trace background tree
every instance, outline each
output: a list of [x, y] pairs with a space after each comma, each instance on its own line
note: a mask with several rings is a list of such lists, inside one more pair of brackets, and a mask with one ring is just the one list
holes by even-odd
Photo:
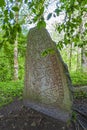
[[[74, 44], [74, 47], [82, 48], [82, 50], [83, 50], [83, 46], [86, 46], [87, 44], [86, 40], [87, 42], [86, 34], [87, 36], [87, 23], [86, 19], [84, 23], [83, 20], [84, 22], [84, 14], [87, 13], [87, 7], [86, 9], [87, 4], [86, 0], [82, 1], [78, 0], [71, 0], [67, 1], [65, 0], [61, 0], [57, 3], [57, 7], [54, 12], [55, 12], [57, 16], [61, 15], [62, 12], [64, 15], [65, 16], [63, 21], [56, 26], [57, 31], [62, 34], [63, 31], [63, 38], [59, 41], [58, 42], [57, 47], [60, 48], [61, 48], [68, 45], [69, 44]], [[80, 27], [83, 22], [83, 25], [82, 30], [81, 28], [79, 32], [79, 27]], [[78, 56], [77, 58], [77, 63], [78, 61]], [[81, 51], [83, 52], [85, 51]], [[83, 66], [82, 68], [84, 68]], [[86, 57], [85, 58], [86, 60]]]
[[[76, 64], [76, 56], [74, 59], [74, 55], [76, 55], [76, 46], [77, 46], [77, 69], [78, 67], [78, 61], [80, 54], [80, 47], [83, 50], [83, 47], [86, 48], [87, 40], [87, 22], [84, 17], [84, 13], [85, 15], [87, 13], [87, 9], [86, 8], [87, 4], [86, 0], [82, 1], [78, 0], [68, 0], [70, 1], [62, 0], [55, 0], [57, 1], [51, 0], [30, 0], [32, 1], [26, 0], [1, 0], [0, 5], [0, 16], [2, 31], [0, 46], [3, 47], [3, 51], [2, 51], [4, 55], [9, 55], [9, 63], [11, 70], [12, 75], [16, 75], [11, 78], [12, 79], [18, 79], [18, 67], [17, 62], [18, 64], [17, 58], [19, 61], [19, 79], [21, 79], [20, 77], [20, 73], [22, 70], [22, 68], [20, 72], [21, 65], [22, 67], [24, 64], [24, 55], [22, 55], [23, 51], [23, 46], [25, 51], [26, 45], [25, 39], [31, 23], [32, 26], [36, 25], [34, 26], [42, 27], [42, 26], [46, 27], [47, 20], [50, 20], [52, 16], [53, 17], [55, 18], [62, 15], [63, 16], [62, 20], [63, 19], [59, 24], [59, 21], [56, 27], [57, 33], [60, 33], [60, 38], [62, 34], [62, 38], [57, 42], [57, 47], [62, 50], [64, 54], [66, 51], [64, 52], [65, 48], [70, 52], [72, 56], [71, 56], [69, 61], [67, 62], [68, 64], [70, 60], [71, 71], [74, 68], [76, 69], [76, 66], [74, 67], [74, 61]], [[47, 11], [50, 4], [51, 6], [55, 1], [56, 3], [56, 8], [54, 11], [54, 12], [49, 13], [46, 20], [44, 15]], [[84, 27], [82, 34], [79, 32], [79, 28], [81, 24], [84, 20], [85, 21], [83, 25]], [[72, 49], [69, 50], [68, 47], [71, 46], [72, 43]], [[83, 58], [83, 52], [86, 54], [86, 51], [83, 51], [81, 52]], [[14, 49], [14, 45], [16, 45], [16, 49]], [[80, 59], [79, 64], [81, 64], [80, 61], [84, 61]], [[85, 54], [84, 57], [86, 60], [86, 56]], [[14, 68], [14, 63], [16, 63], [15, 67]], [[15, 55], [14, 57], [14, 53], [15, 51]], [[67, 56], [66, 59], [68, 60]], [[24, 42], [24, 44], [20, 44], [23, 43]], [[80, 38], [83, 37], [85, 38]], [[73, 60], [73, 64], [72, 62]], [[71, 65], [72, 63], [72, 67]]]

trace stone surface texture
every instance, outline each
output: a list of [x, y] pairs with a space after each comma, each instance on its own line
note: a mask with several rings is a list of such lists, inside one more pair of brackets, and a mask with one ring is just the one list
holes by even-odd
[[[56, 47], [56, 43], [53, 41], [52, 40], [48, 32], [45, 28], [38, 29], [37, 27], [30, 29], [28, 36], [27, 49], [26, 54], [25, 73], [25, 82], [24, 95], [24, 99], [27, 105], [28, 104], [30, 100], [30, 102], [40, 105], [39, 104], [46, 108], [52, 107], [57, 108], [69, 114], [71, 112], [72, 100], [71, 91], [72, 87], [71, 82], [66, 64], [63, 61], [59, 52]], [[42, 53], [47, 49], [52, 49], [53, 51], [53, 53], [51, 53], [45, 56], [42, 56]]]

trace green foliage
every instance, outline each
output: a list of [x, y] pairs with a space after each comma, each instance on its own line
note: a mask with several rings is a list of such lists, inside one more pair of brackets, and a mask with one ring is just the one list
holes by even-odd
[[10, 44], [6, 43], [5, 42], [0, 51], [0, 81], [5, 81], [12, 80], [13, 76], [13, 48]]
[[0, 7], [3, 7], [5, 5], [5, 1], [4, 0], [0, 0]]
[[74, 93], [74, 98], [78, 99], [82, 99], [87, 98], [87, 92], [79, 91], [81, 92], [78, 92]]
[[[22, 27], [21, 25], [20, 18], [21, 18], [25, 17], [24, 18], [22, 21], [22, 23], [23, 21], [22, 26], [24, 24], [26, 19], [30, 21], [28, 22], [31, 23], [36, 23], [38, 27], [42, 27], [40, 26], [46, 27], [46, 23], [43, 17], [44, 16], [45, 4], [46, 0], [30, 0], [32, 1], [24, 0], [26, 1], [18, 0], [14, 0], [16, 1], [11, 0], [9, 1], [1, 0], [0, 3], [0, 20], [2, 20], [2, 26], [1, 26], [3, 31], [4, 31], [3, 35], [3, 39], [2, 41], [3, 43], [8, 41], [9, 43], [14, 44], [14, 42], [16, 38], [17, 35], [20, 34], [22, 29], [20, 28]], [[21, 16], [23, 15], [19, 13], [22, 11], [20, 10], [23, 10], [23, 6], [27, 7], [27, 10], [29, 10], [26, 16], [26, 14], [23, 14], [25, 16]], [[29, 18], [30, 16], [29, 20], [27, 17], [29, 14], [30, 15]]]
[[[77, 48], [76, 47], [72, 48], [72, 57], [70, 57], [70, 47], [71, 46], [67, 45], [66, 48], [62, 48], [61, 50], [61, 54], [64, 61], [67, 65], [70, 70], [69, 65], [69, 60], [71, 60], [71, 70], [69, 71], [74, 71], [75, 72], [77, 68]], [[80, 68], [81, 70], [81, 63], [79, 63], [78, 71]], [[61, 43], [60, 45], [62, 45]], [[61, 49], [61, 46], [60, 47]]]
[[71, 77], [73, 85], [76, 86], [82, 86], [87, 85], [87, 73], [85, 72], [78, 71], [76, 72], [70, 72]]
[[12, 79], [13, 75], [12, 77], [13, 72], [11, 71], [11, 67], [7, 58], [3, 58], [2, 56], [3, 60], [0, 61], [0, 81], [7, 81], [12, 80]]
[[42, 0], [38, 1], [40, 0], [34, 0], [36, 1], [33, 0], [32, 1], [28, 3], [29, 9], [30, 11], [31, 9], [32, 14], [31, 14], [33, 18], [31, 18], [31, 20], [33, 23], [37, 23], [37, 27], [39, 28], [44, 27], [46, 27], [46, 23], [44, 19], [44, 15], [45, 5], [46, 0]]
[[[13, 53], [14, 45], [9, 43], [10, 42], [6, 42], [3, 44], [2, 45], [0, 52], [0, 81], [9, 81], [13, 80], [14, 70], [14, 58]], [[24, 79], [24, 61], [25, 57], [26, 43], [26, 37], [22, 34], [20, 34], [20, 37], [18, 34], [18, 56], [19, 70], [19, 79], [21, 79], [19, 80]]]
[[[77, 71], [75, 72], [70, 72], [70, 76], [71, 76], [72, 83], [74, 87], [87, 86], [87, 72]], [[82, 99], [87, 98], [87, 91], [81, 91], [83, 90], [79, 91], [81, 90], [78, 91], [74, 93], [74, 98], [78, 99]], [[78, 89], [79, 89], [79, 88], [78, 87]]]
[[[87, 44], [87, 42], [84, 41], [87, 41], [87, 27], [85, 26], [86, 24], [85, 15], [87, 14], [87, 10], [86, 5], [87, 7], [87, 2], [83, 1], [78, 2], [80, 1], [78, 0], [67, 0], [69, 1], [64, 0], [60, 0], [60, 1], [57, 5], [57, 7], [54, 12], [55, 12], [57, 16], [61, 15], [61, 13], [64, 13], [65, 16], [63, 21], [62, 22], [57, 24], [56, 28], [58, 32], [62, 34], [63, 31], [64, 33], [64, 38], [63, 36], [62, 40], [59, 41], [57, 47], [60, 49], [64, 47], [64, 45], [65, 45], [69, 44], [74, 43], [75, 46], [83, 47], [83, 45]], [[84, 26], [86, 28], [83, 28], [83, 24]]]
[[[19, 23], [17, 22], [16, 24], [16, 17], [18, 17], [18, 15], [20, 8], [19, 8], [21, 4], [22, 1], [21, 0], [19, 1], [12, 2], [14, 1], [12, 0], [8, 1], [4, 1], [5, 5], [2, 9], [1, 7], [0, 10], [2, 13], [1, 18], [0, 16], [1, 19], [0, 20], [2, 21], [2, 25], [1, 26], [4, 33], [3, 34], [3, 41], [1, 42], [5, 43], [3, 42], [8, 42], [12, 44], [13, 44], [16, 38], [17, 34], [21, 32], [21, 27]], [[0, 1], [1, 2], [3, 0]]]
[[46, 21], [45, 23], [44, 19], [40, 20], [37, 24], [38, 29], [39, 28], [44, 27], [46, 27]]
[[46, 49], [45, 51], [43, 51], [41, 55], [43, 56], [41, 57], [44, 57], [48, 55], [49, 54], [54, 54], [56, 52], [51, 48]]
[[23, 81], [14, 82], [10, 81], [12, 82], [0, 82], [0, 107], [9, 103], [13, 101], [14, 98], [19, 97], [17, 98], [22, 99], [23, 91]]
[[[87, 27], [85, 22], [84, 25], [85, 29], [84, 27], [83, 33], [80, 33], [78, 30], [84, 19], [83, 18], [84, 16], [87, 12], [87, 7], [86, 9], [87, 3], [86, 1], [74, 0], [67, 0], [69, 1], [64, 0], [60, 0], [57, 4], [56, 3], [57, 7], [54, 11], [52, 16], [52, 12], [48, 14], [47, 19], [48, 21], [53, 15], [55, 18], [56, 14], [58, 16], [62, 13], [64, 13], [65, 17], [63, 22], [57, 25], [56, 29], [60, 34], [63, 30], [64, 32], [64, 38], [60, 41], [58, 43], [57, 47], [61, 48], [60, 49], [66, 45], [71, 43], [72, 41], [77, 47], [79, 43], [80, 48], [81, 47], [85, 44], [87, 43], [86, 40], [87, 42], [86, 34], [87, 36]], [[50, 3], [50, 0], [30, 0], [32, 1], [24, 0], [25, 1], [19, 0], [15, 1], [11, 0], [8, 2], [4, 0], [1, 0], [0, 3], [1, 11], [4, 13], [0, 15], [0, 16], [3, 21], [3, 25], [2, 28], [3, 28], [5, 32], [4, 37], [7, 40], [12, 43], [15, 43], [11, 41], [14, 41], [16, 37], [17, 32], [18, 33], [20, 33], [21, 29], [20, 23], [15, 24], [15, 19], [16, 13], [19, 13], [23, 5], [27, 5], [30, 13], [31, 11], [29, 18], [30, 16], [29, 22], [32, 23], [36, 23], [38, 27], [44, 26], [45, 27], [46, 27], [46, 23], [43, 17], [44, 17], [44, 13], [47, 6], [47, 2], [49, 1]], [[2, 8], [3, 4], [5, 6]], [[85, 37], [85, 39], [81, 38], [84, 37]], [[26, 15], [25, 19], [27, 17]], [[20, 27], [15, 27], [18, 26]], [[78, 38], [77, 36], [78, 34]]]
[[12, 10], [16, 12], [20, 11], [18, 10], [20, 9], [16, 6], [12, 7]]

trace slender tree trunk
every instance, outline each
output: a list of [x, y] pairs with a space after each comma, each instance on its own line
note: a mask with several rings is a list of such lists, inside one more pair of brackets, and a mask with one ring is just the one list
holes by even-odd
[[17, 37], [14, 43], [14, 80], [18, 80], [18, 44]]
[[83, 72], [83, 64], [82, 66], [83, 62], [83, 46], [81, 49], [81, 69]]
[[77, 45], [77, 62], [76, 67], [76, 71], [78, 71], [80, 67], [80, 52], [81, 52], [79, 47]]
[[[16, 34], [16, 38], [14, 44], [14, 79], [15, 81], [18, 80], [18, 40], [17, 40], [18, 38], [18, 34]], [[15, 20], [17, 24], [18, 22], [19, 12], [16, 12], [15, 16]], [[16, 2], [16, 6], [18, 6], [18, 2], [17, 1], [19, 0], [14, 1]]]
[[81, 49], [81, 69], [83, 72], [87, 72], [87, 61], [86, 50], [86, 46], [83, 46]]

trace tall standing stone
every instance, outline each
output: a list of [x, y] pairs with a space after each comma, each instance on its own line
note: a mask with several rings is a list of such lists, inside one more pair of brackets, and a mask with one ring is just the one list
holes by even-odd
[[[47, 30], [44, 28], [39, 29], [35, 27], [36, 28], [32, 28], [29, 32], [28, 37], [27, 51], [26, 56], [25, 75], [25, 81], [24, 96], [24, 100], [26, 105], [29, 105], [37, 109], [44, 111], [43, 107], [44, 108], [48, 108], [47, 109], [49, 112], [50, 108], [58, 109], [58, 112], [56, 113], [61, 113], [63, 112], [65, 113], [59, 116], [66, 115], [67, 115], [66, 113], [70, 114], [71, 110], [72, 103], [70, 90], [71, 86], [71, 81], [68, 72], [67, 68], [61, 57], [59, 52], [56, 48], [56, 46], [55, 42], [53, 42]], [[46, 49], [50, 49], [54, 50], [54, 52], [43, 57], [42, 54]], [[53, 114], [52, 111], [51, 114]], [[57, 112], [53, 112], [55, 113]]]

